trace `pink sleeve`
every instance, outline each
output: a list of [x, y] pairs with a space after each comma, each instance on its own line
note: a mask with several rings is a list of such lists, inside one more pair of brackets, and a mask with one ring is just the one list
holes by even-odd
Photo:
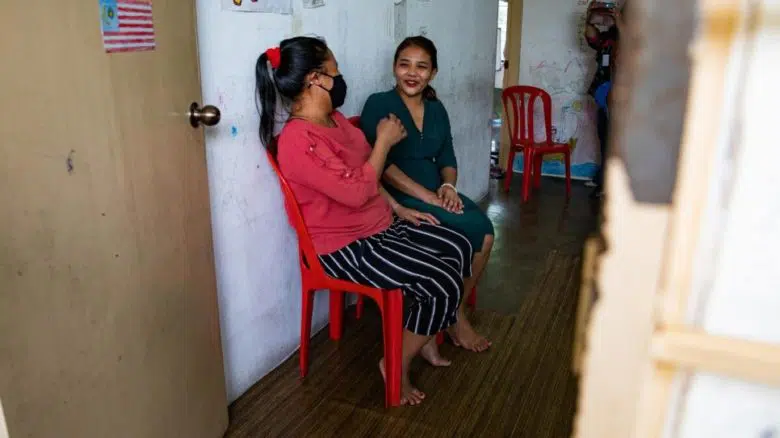
[[319, 192], [339, 203], [352, 207], [357, 208], [365, 204], [369, 199], [378, 194], [378, 176], [376, 170], [367, 162], [360, 167], [354, 168], [349, 167], [320, 140], [304, 131], [283, 132], [279, 139], [277, 160], [284, 177], [289, 181], [302, 185]]

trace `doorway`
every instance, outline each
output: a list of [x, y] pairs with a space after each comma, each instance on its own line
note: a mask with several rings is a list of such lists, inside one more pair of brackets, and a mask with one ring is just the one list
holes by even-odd
[[[503, 119], [503, 105], [501, 99], [501, 91], [507, 87], [518, 84], [520, 75], [519, 71], [521, 50], [523, 19], [524, 0], [499, 0], [497, 19], [497, 41], [501, 35], [501, 40], [496, 49], [496, 81], [494, 87], [494, 116], [491, 126], [492, 131], [491, 144], [491, 177], [499, 179], [504, 177], [505, 171], [509, 168], [507, 163], [509, 143], [509, 136], [507, 125]], [[501, 60], [499, 73], [499, 59]]]
[[507, 126], [503, 119], [503, 106], [501, 94], [506, 87], [518, 84], [519, 78], [520, 53], [522, 34], [523, 8], [523, 0], [498, 0], [498, 12], [496, 21], [497, 39], [495, 62], [496, 70], [493, 98], [493, 116], [491, 120], [491, 179], [503, 179], [508, 168], [507, 157], [509, 138]]
[[507, 0], [499, 0], [498, 9], [496, 41], [495, 68], [495, 75], [493, 95], [493, 108], [491, 120], [491, 144], [490, 148], [491, 166], [490, 174], [492, 179], [503, 179], [504, 172], [500, 165], [499, 159], [501, 146], [501, 132], [503, 108], [501, 96], [504, 84], [504, 79], [507, 61], [506, 60], [506, 42], [508, 15], [508, 9], [509, 5]]

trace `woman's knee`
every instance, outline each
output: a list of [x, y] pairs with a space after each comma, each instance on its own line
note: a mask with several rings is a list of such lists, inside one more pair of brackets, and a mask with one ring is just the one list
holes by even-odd
[[446, 295], [445, 304], [445, 309], [444, 311], [446, 315], [452, 315], [457, 311], [464, 299], [465, 295], [465, 289], [461, 278], [460, 287], [457, 289], [453, 289], [449, 291]]
[[442, 225], [434, 225], [433, 228], [438, 236], [444, 240], [441, 242], [447, 242], [447, 244], [442, 244], [440, 250], [447, 256], [461, 258], [464, 260], [469, 260], [478, 249], [473, 247], [469, 239], [466, 234], [458, 230]]
[[446, 319], [447, 316], [454, 314], [460, 306], [464, 296], [463, 280], [454, 278], [430, 277], [428, 281], [420, 285], [427, 296], [420, 303], [423, 309], [429, 309], [424, 313], [428, 313], [441, 315]]

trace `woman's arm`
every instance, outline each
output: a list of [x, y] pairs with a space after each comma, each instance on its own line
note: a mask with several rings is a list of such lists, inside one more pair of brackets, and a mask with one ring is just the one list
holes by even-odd
[[441, 202], [443, 208], [452, 213], [461, 213], [463, 209], [463, 203], [456, 188], [457, 174], [457, 168], [448, 166], [441, 169], [442, 184], [437, 191], [436, 195]]
[[391, 207], [394, 212], [398, 211], [397, 210], [401, 205], [396, 201], [392, 195], [383, 188], [380, 183], [378, 191], [381, 195], [388, 203]]
[[443, 167], [440, 172], [443, 184], [449, 184], [455, 186], [457, 182], [457, 168], [453, 167]]
[[421, 221], [425, 221], [434, 224], [440, 224], [440, 222], [432, 215], [428, 213], [423, 213], [416, 210], [407, 208], [403, 206], [394, 199], [390, 193], [380, 186], [379, 188], [379, 192], [384, 199], [389, 203], [395, 215], [402, 219], [409, 221], [418, 226]]
[[382, 179], [387, 182], [400, 191], [410, 196], [430, 204], [441, 206], [441, 203], [436, 193], [432, 192], [409, 177], [399, 168], [392, 163], [385, 171]]
[[441, 118], [445, 134], [444, 142], [436, 158], [436, 162], [439, 168], [442, 184], [437, 191], [437, 197], [441, 200], [443, 208], [452, 213], [461, 213], [464, 206], [456, 189], [457, 175], [457, 160], [454, 151], [453, 141], [450, 122], [446, 110], [442, 104], [441, 108], [442, 116]]
[[[395, 136], [381, 135], [368, 160], [361, 167], [350, 167], [326, 146], [318, 143], [316, 139], [301, 131], [289, 133], [280, 137], [277, 159], [284, 176], [289, 180], [316, 190], [337, 202], [355, 208], [362, 206], [377, 193], [381, 171], [384, 165], [386, 155], [394, 143]], [[391, 129], [400, 130], [399, 126]]]

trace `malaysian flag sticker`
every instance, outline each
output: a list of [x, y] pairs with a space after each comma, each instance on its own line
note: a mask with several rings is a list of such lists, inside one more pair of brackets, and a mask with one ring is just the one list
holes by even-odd
[[107, 53], [144, 51], [155, 50], [155, 36], [152, 13], [152, 0], [100, 0], [101, 25], [104, 47]]

